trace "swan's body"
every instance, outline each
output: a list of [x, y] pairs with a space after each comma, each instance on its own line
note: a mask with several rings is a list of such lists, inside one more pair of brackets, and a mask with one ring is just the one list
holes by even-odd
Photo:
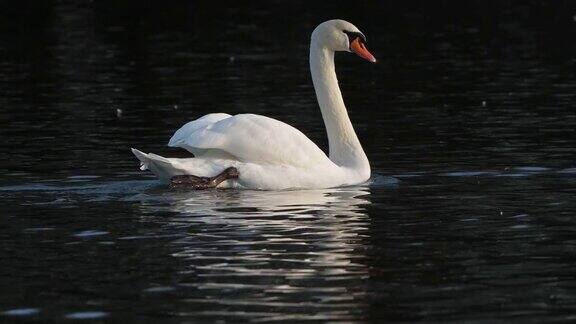
[[[338, 84], [334, 66], [334, 50], [349, 51], [354, 41], [348, 39], [348, 35], [361, 35], [357, 28], [351, 24], [341, 20], [331, 20], [319, 25], [312, 34], [310, 50], [310, 68], [317, 97], [325, 124], [329, 141], [330, 157], [326, 156], [324, 152], [299, 130], [282, 122], [265, 116], [250, 114], [230, 115], [222, 113], [209, 114], [186, 124], [175, 133], [169, 142], [169, 146], [183, 148], [194, 154], [194, 158], [166, 158], [153, 154], [146, 154], [134, 149], [134, 153], [142, 163], [142, 169], [149, 169], [165, 182], [176, 176], [191, 174], [196, 176], [211, 177], [230, 167], [235, 167], [239, 173], [239, 178], [223, 181], [218, 187], [227, 187], [270, 190], [327, 188], [358, 184], [367, 181], [370, 176], [370, 165], [357, 137], [347, 113]], [[366, 53], [356, 53], [365, 58], [375, 61], [366, 49]]]

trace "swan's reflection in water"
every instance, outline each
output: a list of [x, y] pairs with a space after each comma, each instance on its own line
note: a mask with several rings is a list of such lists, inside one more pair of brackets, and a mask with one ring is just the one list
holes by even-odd
[[165, 226], [185, 229], [187, 235], [174, 241], [174, 256], [182, 262], [179, 283], [190, 291], [185, 302], [195, 307], [182, 309], [183, 316], [245, 316], [251, 319], [315, 319], [350, 320], [362, 318], [364, 312], [366, 267], [364, 262], [368, 219], [363, 207], [369, 203], [367, 187], [341, 189], [273, 192], [251, 191], [214, 191], [183, 193], [170, 193], [169, 204], [164, 207], [174, 212]]

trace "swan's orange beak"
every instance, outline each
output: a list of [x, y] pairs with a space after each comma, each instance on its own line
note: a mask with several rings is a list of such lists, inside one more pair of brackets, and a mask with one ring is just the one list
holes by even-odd
[[360, 37], [356, 37], [352, 42], [350, 46], [351, 51], [355, 53], [362, 58], [369, 61], [373, 63], [377, 63], [375, 58], [368, 50], [360, 39]]

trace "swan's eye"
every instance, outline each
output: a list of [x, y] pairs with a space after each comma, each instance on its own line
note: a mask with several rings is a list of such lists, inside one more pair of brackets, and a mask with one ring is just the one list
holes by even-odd
[[368, 50], [365, 45], [366, 39], [363, 34], [359, 32], [355, 32], [343, 31], [348, 36], [349, 44], [349, 51], [355, 53], [362, 58], [374, 63], [377, 61], [372, 54]]
[[343, 31], [348, 37], [349, 42], [349, 46], [351, 46], [354, 41], [355, 40], [359, 38], [361, 42], [362, 43], [366, 43], [366, 38], [362, 33], [358, 32], [352, 32], [344, 30]]

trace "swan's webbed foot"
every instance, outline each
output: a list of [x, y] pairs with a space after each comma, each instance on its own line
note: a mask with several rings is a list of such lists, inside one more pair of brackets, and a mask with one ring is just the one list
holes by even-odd
[[229, 179], [235, 179], [239, 177], [239, 171], [234, 167], [227, 168], [219, 174], [213, 177], [200, 177], [192, 175], [181, 175], [172, 177], [170, 183], [169, 188], [183, 188], [195, 190], [202, 190], [211, 188], [215, 188], [222, 182]]
[[180, 188], [201, 189], [205, 189], [209, 188], [211, 178], [207, 177], [199, 177], [192, 175], [178, 175], [180, 176], [175, 176], [171, 178], [169, 188]]

